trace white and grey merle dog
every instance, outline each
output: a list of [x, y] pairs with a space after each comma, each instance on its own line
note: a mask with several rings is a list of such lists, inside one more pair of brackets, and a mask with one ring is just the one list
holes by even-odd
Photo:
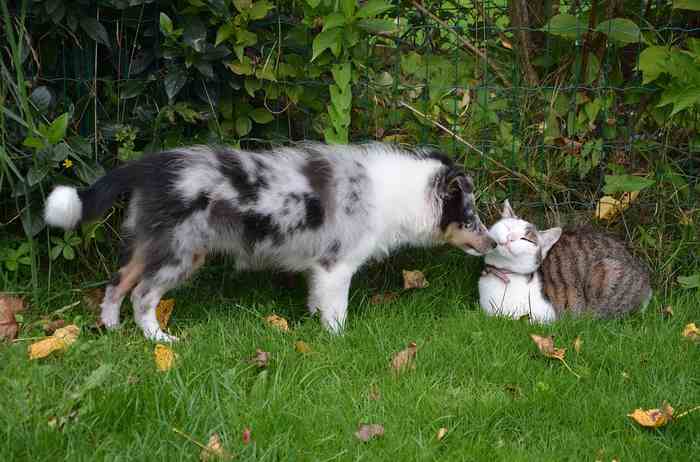
[[337, 333], [345, 323], [351, 277], [369, 259], [383, 256], [401, 246], [422, 246], [449, 243], [473, 255], [483, 255], [494, 246], [475, 209], [472, 178], [438, 152], [373, 143], [358, 145], [305, 144], [258, 153], [232, 149], [198, 146], [153, 154], [115, 169], [84, 190], [58, 185], [46, 200], [45, 219], [48, 224], [66, 229], [101, 216], [123, 192], [131, 194], [123, 236], [123, 261], [101, 304], [101, 320], [107, 328], [117, 328], [122, 300], [131, 289], [135, 320], [149, 340], [166, 341], [176, 339], [161, 331], [154, 312], [161, 297], [200, 268], [208, 254], [221, 252], [233, 255], [239, 269], [276, 268], [309, 274], [310, 292], [308, 306], [312, 313], [319, 311], [323, 326]]

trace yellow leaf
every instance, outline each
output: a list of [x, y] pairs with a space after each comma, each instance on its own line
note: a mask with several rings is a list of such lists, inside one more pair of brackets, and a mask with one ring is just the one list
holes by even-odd
[[175, 354], [170, 348], [165, 345], [161, 344], [156, 344], [154, 351], [154, 357], [157, 369], [160, 371], [167, 371], [172, 368], [175, 358]]
[[440, 427], [442, 428], [439, 428], [437, 433], [436, 435], [436, 439], [439, 441], [441, 441], [446, 435], [448, 431], [448, 429], [444, 427]]
[[34, 343], [29, 346], [29, 358], [30, 360], [43, 358], [55, 351], [61, 351], [67, 349], [70, 345], [76, 341], [80, 333], [80, 328], [75, 325], [71, 325], [57, 329], [52, 336]]
[[312, 349], [306, 342], [302, 341], [296, 341], [294, 345], [295, 349], [298, 353], [307, 354], [313, 351], [312, 350]]
[[417, 289], [425, 288], [429, 286], [429, 284], [424, 275], [421, 271], [411, 271], [403, 270], [404, 289], [408, 289], [419, 288]]
[[563, 360], [565, 356], [565, 349], [557, 348], [554, 347], [553, 336], [543, 337], [535, 334], [531, 334], [530, 336], [537, 346], [540, 352], [545, 356], [551, 358]]
[[580, 353], [580, 352], [582, 345], [583, 342], [580, 336], [577, 336], [574, 341], [573, 343], [573, 347], [577, 354]]
[[629, 207], [634, 200], [638, 197], [639, 193], [637, 190], [633, 192], [627, 192], [623, 194], [620, 200], [616, 199], [611, 196], [604, 196], [599, 199], [596, 211], [596, 218], [600, 220], [611, 220], [617, 216], [620, 213]]
[[221, 442], [220, 437], [218, 433], [213, 433], [210, 437], [208, 443], [202, 450], [200, 454], [200, 460], [207, 461], [213, 459], [229, 459], [233, 456], [225, 451]]
[[162, 299], [158, 304], [156, 310], [156, 316], [161, 329], [165, 330], [167, 326], [173, 310], [175, 305], [175, 299]]
[[395, 354], [390, 363], [392, 370], [397, 374], [407, 369], [414, 369], [415, 367], [414, 359], [416, 355], [417, 351], [417, 344], [414, 342], [410, 342], [407, 348]]
[[656, 428], [664, 426], [673, 418], [673, 413], [674, 411], [672, 407], [666, 403], [664, 403], [661, 409], [656, 409], [644, 410], [640, 408], [636, 409], [635, 411], [628, 415], [640, 425], [645, 427]]
[[265, 320], [268, 324], [284, 332], [289, 331], [288, 321], [284, 318], [273, 314], [266, 317]]
[[682, 336], [688, 338], [695, 340], [700, 340], [700, 328], [699, 330], [695, 323], [688, 323], [684, 328], [682, 332]]

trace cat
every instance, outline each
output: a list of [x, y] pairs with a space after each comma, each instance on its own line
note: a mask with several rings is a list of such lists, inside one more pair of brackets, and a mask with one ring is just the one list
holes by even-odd
[[648, 269], [628, 251], [623, 242], [591, 227], [563, 229], [558, 227], [540, 231], [531, 223], [517, 217], [506, 199], [502, 213], [502, 218], [488, 230], [498, 247], [485, 255], [486, 266], [479, 280], [480, 305], [487, 314], [506, 316], [517, 319], [528, 314], [531, 322], [548, 323], [560, 318], [566, 312], [576, 315], [587, 313], [599, 318], [615, 318], [647, 306], [652, 294]]

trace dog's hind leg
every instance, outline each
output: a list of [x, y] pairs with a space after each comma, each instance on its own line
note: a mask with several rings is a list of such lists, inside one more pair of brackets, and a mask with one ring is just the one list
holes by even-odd
[[356, 268], [346, 264], [337, 264], [330, 268], [318, 267], [311, 271], [310, 279], [309, 308], [310, 312], [320, 311], [321, 324], [332, 333], [340, 333], [344, 327], [347, 313], [349, 291], [351, 280]]
[[162, 331], [156, 317], [156, 308], [163, 295], [169, 290], [174, 288], [191, 275], [205, 263], [205, 252], [201, 251], [176, 258], [172, 257], [154, 270], [147, 270], [147, 274], [143, 279], [134, 289], [131, 296], [136, 324], [141, 328], [146, 338], [159, 342], [167, 342], [176, 341], [177, 337], [172, 336]]
[[123, 245], [122, 252], [123, 262], [120, 269], [113, 278], [111, 283], [106, 287], [104, 298], [100, 306], [101, 310], [100, 318], [103, 325], [108, 329], [115, 329], [119, 327], [120, 317], [120, 308], [124, 298], [127, 294], [139, 280], [144, 270], [144, 262], [138, 249], [134, 248], [128, 240]]

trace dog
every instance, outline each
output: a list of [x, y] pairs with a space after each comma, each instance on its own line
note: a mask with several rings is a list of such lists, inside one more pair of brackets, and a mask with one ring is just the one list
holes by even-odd
[[333, 333], [341, 332], [345, 324], [351, 276], [369, 260], [383, 257], [399, 247], [451, 244], [473, 255], [483, 255], [495, 246], [475, 208], [474, 185], [470, 176], [439, 151], [374, 143], [350, 145], [301, 144], [265, 152], [252, 152], [221, 147], [195, 146], [148, 155], [113, 170], [82, 191], [69, 186], [56, 186], [46, 200], [44, 217], [47, 224], [65, 229], [101, 217], [123, 193], [131, 193], [122, 235], [121, 267], [106, 289], [101, 308], [101, 320], [108, 329], [119, 327], [121, 303], [130, 290], [135, 321], [148, 339], [160, 342], [177, 340], [160, 329], [155, 309], [162, 296], [192, 275], [212, 252], [232, 254], [239, 270], [272, 268], [307, 273], [309, 277], [308, 307], [311, 313], [319, 312], [322, 325]]

